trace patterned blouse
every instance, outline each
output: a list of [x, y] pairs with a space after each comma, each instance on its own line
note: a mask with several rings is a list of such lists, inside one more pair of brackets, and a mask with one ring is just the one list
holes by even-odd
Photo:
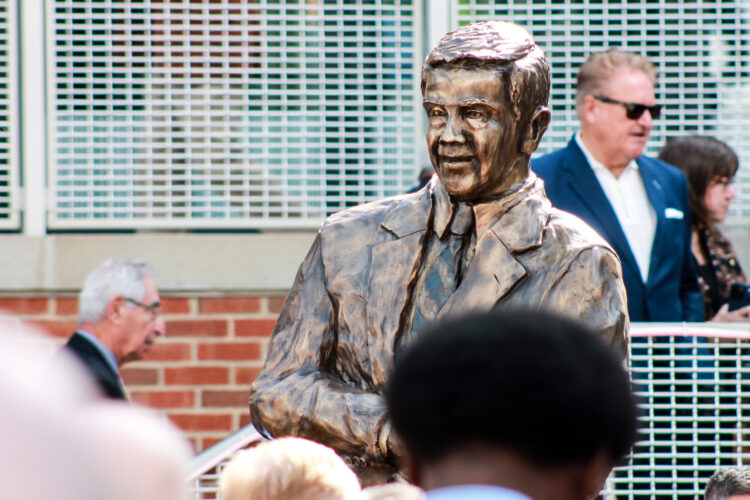
[[704, 300], [705, 319], [709, 320], [714, 317], [721, 306], [729, 301], [729, 292], [731, 284], [736, 282], [747, 283], [746, 278], [740, 266], [730, 241], [722, 234], [718, 228], [699, 229], [699, 241], [704, 254], [708, 257], [706, 265], [701, 266], [694, 260]]

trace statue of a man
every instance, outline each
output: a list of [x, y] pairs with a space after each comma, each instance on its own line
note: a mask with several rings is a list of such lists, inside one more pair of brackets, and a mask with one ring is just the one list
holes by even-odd
[[540, 180], [529, 170], [529, 161], [550, 121], [548, 105], [550, 85], [549, 67], [541, 50], [525, 30], [514, 24], [496, 21], [472, 24], [445, 35], [425, 59], [421, 84], [428, 121], [427, 143], [436, 175], [422, 190], [347, 209], [326, 219], [301, 267], [274, 329], [267, 360], [250, 393], [251, 420], [258, 430], [270, 436], [295, 435], [318, 441], [336, 449], [359, 474], [364, 485], [385, 481], [395, 472], [400, 446], [391, 429], [382, 394], [394, 357], [429, 321], [466, 310], [516, 306], [554, 310], [584, 321], [626, 355], [628, 325], [626, 299], [619, 260], [606, 242], [577, 218], [551, 208]]

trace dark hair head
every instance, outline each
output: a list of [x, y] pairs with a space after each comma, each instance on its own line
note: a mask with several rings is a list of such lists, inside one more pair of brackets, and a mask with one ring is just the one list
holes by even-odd
[[750, 467], [729, 467], [717, 470], [708, 481], [705, 492], [705, 500], [725, 500], [734, 495], [746, 495], [750, 494]]
[[688, 136], [668, 138], [666, 143], [659, 152], [659, 159], [671, 164], [682, 170], [688, 180], [690, 204], [692, 215], [692, 224], [696, 227], [707, 227], [712, 225], [704, 200], [707, 187], [716, 178], [725, 177], [729, 179], [733, 178], [739, 166], [739, 161], [734, 151], [726, 144], [710, 136]]
[[476, 313], [436, 324], [421, 335], [397, 359], [387, 389], [386, 398], [394, 428], [415, 460], [422, 464], [429, 464], [456, 450], [478, 445], [495, 447], [512, 452], [542, 467], [587, 462], [603, 451], [615, 462], [632, 447], [636, 431], [636, 409], [627, 374], [618, 355], [592, 332], [577, 322], [541, 311], [495, 311], [481, 314]]
[[469, 24], [447, 34], [436, 44], [427, 56], [423, 66], [421, 86], [423, 96], [428, 75], [433, 69], [444, 66], [460, 68], [480, 67], [497, 70], [499, 78], [505, 82], [510, 106], [517, 120], [529, 120], [536, 110], [548, 105], [550, 90], [550, 69], [543, 52], [524, 28], [512, 23], [500, 21], [488, 21]]

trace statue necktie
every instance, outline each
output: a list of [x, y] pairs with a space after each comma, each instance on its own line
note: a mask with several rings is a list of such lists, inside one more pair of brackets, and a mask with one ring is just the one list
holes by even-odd
[[454, 208], [453, 220], [440, 240], [435, 234], [427, 250], [425, 266], [422, 272], [423, 278], [416, 291], [416, 305], [413, 318], [411, 331], [418, 332], [433, 320], [442, 307], [460, 284], [470, 257], [473, 252], [472, 246], [474, 238], [474, 213], [470, 206], [459, 202]]

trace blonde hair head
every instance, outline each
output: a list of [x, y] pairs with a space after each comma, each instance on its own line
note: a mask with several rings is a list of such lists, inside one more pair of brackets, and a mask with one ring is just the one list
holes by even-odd
[[657, 70], [654, 64], [640, 54], [621, 51], [616, 48], [612, 48], [602, 52], [592, 53], [580, 68], [577, 76], [575, 101], [577, 114], [580, 120], [583, 107], [583, 101], [586, 96], [601, 92], [603, 84], [620, 68], [628, 68], [641, 71], [648, 77], [655, 88], [657, 84]]
[[220, 497], [224, 500], [341, 500], [353, 497], [360, 491], [360, 485], [356, 475], [332, 449], [325, 446], [302, 438], [287, 437], [264, 442], [253, 448], [238, 452], [223, 470], [220, 480]]

